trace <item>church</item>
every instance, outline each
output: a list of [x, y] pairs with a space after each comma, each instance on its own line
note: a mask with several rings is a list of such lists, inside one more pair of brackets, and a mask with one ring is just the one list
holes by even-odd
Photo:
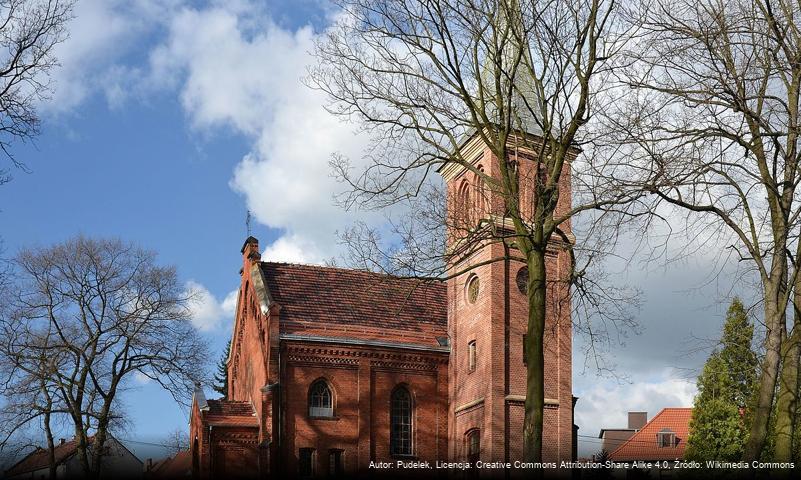
[[[428, 461], [514, 462], [523, 458], [523, 429], [526, 371], [523, 343], [527, 325], [526, 264], [513, 260], [492, 261], [514, 246], [504, 242], [488, 242], [448, 265], [453, 277], [441, 282], [427, 282], [358, 270], [262, 261], [257, 238], [249, 237], [242, 247], [241, 281], [228, 366], [228, 398], [207, 400], [199, 388], [193, 400], [190, 422], [190, 448], [195, 478], [254, 476], [261, 478], [314, 477], [376, 473], [370, 465], [401, 460]], [[543, 461], [556, 462], [575, 458], [572, 383], [572, 338], [569, 290], [564, 281], [549, 283], [546, 328]], [[448, 215], [461, 215], [473, 222], [509, 228], [501, 199], [485, 192], [475, 173], [453, 162], [439, 168], [448, 189]], [[462, 154], [479, 170], [497, 178], [498, 161], [475, 134], [462, 143]], [[563, 279], [571, 267], [565, 244], [555, 239], [546, 256], [549, 279]], [[522, 146], [514, 150], [521, 179], [539, 172], [535, 153]], [[570, 207], [570, 165], [566, 165], [562, 180], [558, 212]], [[521, 197], [528, 190], [521, 184]]]

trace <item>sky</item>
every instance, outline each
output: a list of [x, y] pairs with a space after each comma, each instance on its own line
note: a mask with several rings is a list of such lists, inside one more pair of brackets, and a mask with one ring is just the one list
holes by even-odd
[[[328, 160], [334, 152], [358, 158], [366, 144], [352, 126], [326, 113], [323, 96], [303, 83], [313, 44], [336, 13], [326, 0], [217, 1], [149, 0], [78, 0], [68, 39], [57, 48], [61, 67], [53, 72], [54, 95], [39, 106], [43, 132], [33, 143], [14, 145], [15, 156], [26, 164], [28, 172], [15, 169], [13, 182], [0, 187], [0, 230], [7, 257], [26, 245], [47, 245], [79, 234], [127, 239], [158, 252], [160, 263], [176, 265], [187, 287], [201, 294], [192, 321], [209, 340], [217, 359], [230, 335], [241, 261], [239, 250], [247, 235], [246, 212], [253, 212], [252, 232], [260, 241], [264, 259], [318, 264], [341, 253], [334, 233], [352, 223], [356, 217], [334, 205], [332, 198], [342, 187], [330, 175]], [[610, 275], [643, 291], [639, 333], [628, 331], [608, 354], [617, 375], [600, 375], [581, 353], [582, 338], [575, 338], [574, 379], [581, 454], [599, 451], [598, 429], [625, 426], [627, 410], [647, 411], [650, 418], [666, 406], [691, 406], [696, 372], [708, 351], [695, 349], [700, 339], [717, 337], [731, 293], [726, 277], [715, 283], [707, 283], [715, 252], [704, 252], [671, 264], [633, 262], [615, 269]], [[171, 430], [188, 428], [188, 413], [155, 385], [141, 380], [123, 399], [132, 424], [121, 435], [142, 458], [163, 454], [157, 446]]]

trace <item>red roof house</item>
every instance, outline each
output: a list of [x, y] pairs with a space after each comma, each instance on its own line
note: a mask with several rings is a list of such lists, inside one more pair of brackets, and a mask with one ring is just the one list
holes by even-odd
[[[143, 466], [142, 462], [119, 441], [109, 434], [105, 444], [105, 451], [101, 466], [101, 478], [141, 478]], [[49, 473], [49, 458], [48, 449], [38, 448], [32, 452], [6, 471], [0, 477], [8, 479], [32, 479], [47, 478]], [[80, 478], [83, 474], [78, 458], [78, 444], [76, 440], [67, 441], [63, 439], [54, 448], [57, 478]], [[94, 441], [94, 437], [90, 435], [89, 440], [90, 450]]]
[[693, 408], [665, 408], [660, 412], [644, 426], [610, 454], [610, 459], [616, 461], [657, 461], [683, 459], [689, 433], [689, 425]]

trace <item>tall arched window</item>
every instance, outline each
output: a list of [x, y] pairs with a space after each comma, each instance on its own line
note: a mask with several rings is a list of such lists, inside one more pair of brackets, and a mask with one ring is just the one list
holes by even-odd
[[412, 421], [413, 407], [411, 395], [405, 387], [399, 386], [392, 392], [391, 401], [390, 449], [392, 455], [412, 455], [413, 451], [412, 444]]
[[[485, 217], [489, 211], [489, 202], [488, 191], [485, 183], [483, 179], [480, 175], [476, 175], [476, 204], [475, 210], [479, 218]], [[484, 173], [484, 167], [480, 165], [477, 168], [479, 172]]]
[[458, 211], [457, 213], [458, 217], [464, 225], [469, 226], [472, 208], [470, 196], [470, 183], [465, 179], [460, 185], [458, 193]]
[[475, 428], [468, 431], [465, 437], [466, 441], [467, 460], [475, 465], [475, 462], [479, 460], [480, 454], [480, 429]]
[[333, 397], [332, 392], [328, 384], [325, 380], [321, 379], [314, 382], [311, 387], [309, 393], [309, 417], [333, 417]]

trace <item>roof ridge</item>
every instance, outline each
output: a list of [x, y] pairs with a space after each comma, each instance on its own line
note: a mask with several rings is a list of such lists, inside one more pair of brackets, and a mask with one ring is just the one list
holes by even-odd
[[385, 277], [397, 280], [419, 281], [423, 282], [426, 281], [433, 284], [444, 284], [444, 280], [438, 279], [433, 279], [426, 280], [419, 278], [407, 276], [396, 275], [384, 272], [377, 272], [365, 269], [343, 267], [337, 266], [324, 265], [309, 263], [271, 261], [266, 261], [262, 260], [261, 264], [299, 267], [308, 269], [319, 270], [340, 271], [350, 273], [378, 276]]

